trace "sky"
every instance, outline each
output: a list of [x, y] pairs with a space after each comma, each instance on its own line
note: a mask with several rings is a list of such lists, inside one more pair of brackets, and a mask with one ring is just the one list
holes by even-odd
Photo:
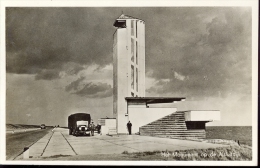
[[180, 110], [221, 110], [221, 120], [206, 125], [226, 126], [241, 125], [252, 125], [252, 12], [250, 7], [123, 7], [69, 7], [65, 8], [59, 7], [46, 8], [40, 7], [20, 8], [10, 7], [6, 9], [6, 123], [39, 125], [39, 124], [67, 126], [67, 116], [73, 113], [80, 112], [90, 113], [94, 121], [103, 117], [113, 117], [113, 97], [112, 93], [113, 81], [113, 48], [113, 33], [117, 30], [112, 24], [122, 13], [145, 20], [146, 80], [146, 96], [153, 97], [185, 97], [187, 101], [165, 105], [171, 107], [176, 107]]

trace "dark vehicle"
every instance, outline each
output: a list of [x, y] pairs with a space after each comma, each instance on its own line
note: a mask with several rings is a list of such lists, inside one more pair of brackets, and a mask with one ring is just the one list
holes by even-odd
[[76, 113], [74, 114], [73, 114], [68, 117], [68, 121], [69, 135], [74, 135], [74, 136], [90, 134], [89, 123], [90, 125], [91, 118], [90, 114], [84, 113]]
[[40, 128], [42, 129], [46, 129], [46, 128], [45, 124], [41, 124]]
[[101, 130], [101, 125], [99, 123], [95, 128], [95, 129], [98, 133], [98, 134], [102, 133], [100, 132]]

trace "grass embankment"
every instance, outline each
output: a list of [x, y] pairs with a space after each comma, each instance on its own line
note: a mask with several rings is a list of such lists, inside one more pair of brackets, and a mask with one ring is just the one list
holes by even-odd
[[252, 150], [250, 147], [242, 146], [231, 146], [229, 147], [214, 148], [204, 149], [180, 150], [176, 151], [162, 151], [146, 152], [130, 153], [124, 152], [124, 154], [129, 156], [129, 158], [136, 158], [136, 160], [156, 160], [183, 161], [235, 161], [233, 160], [239, 161], [252, 160]]
[[6, 130], [10, 130], [25, 129], [36, 128], [40, 128], [40, 126], [38, 125], [31, 125], [17, 124], [6, 124]]

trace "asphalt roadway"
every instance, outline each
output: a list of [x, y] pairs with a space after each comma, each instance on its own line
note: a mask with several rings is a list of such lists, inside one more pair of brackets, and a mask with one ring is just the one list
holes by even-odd
[[[188, 140], [184, 140], [161, 138], [144, 136], [134, 135], [118, 135], [112, 136], [95, 134], [95, 136], [82, 136], [76, 137], [68, 134], [68, 129], [60, 128], [56, 128], [46, 135], [31, 146], [27, 152], [27, 155], [24, 155], [23, 154], [16, 158], [16, 160], [24, 160], [22, 159], [30, 160], [30, 158], [35, 158], [61, 156], [85, 155], [106, 154], [121, 154], [124, 152], [134, 152], [157, 151], [166, 151], [164, 150], [172, 151], [176, 150], [197, 149], [213, 148], [226, 146], [226, 145], [201, 142]], [[25, 159], [24, 156], [28, 156]]]
[[15, 159], [15, 157], [22, 153], [24, 149], [24, 147], [32, 145], [32, 144], [43, 137], [51, 131], [51, 128], [46, 128], [48, 129], [40, 129], [34, 130], [36, 129], [24, 130], [26, 129], [19, 130], [15, 130], [15, 132], [13, 133], [6, 133], [6, 158], [7, 160], [11, 160]]

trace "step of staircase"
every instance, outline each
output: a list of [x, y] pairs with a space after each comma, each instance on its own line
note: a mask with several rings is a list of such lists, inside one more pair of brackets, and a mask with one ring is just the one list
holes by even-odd
[[184, 138], [195, 138], [193, 137], [200, 138], [205, 138], [205, 136], [203, 135], [199, 136], [193, 135], [188, 136], [186, 135], [160, 135], [146, 134], [148, 135], [144, 135], [142, 136], [147, 136], [162, 137], [166, 137], [177, 138], [181, 138], [179, 137]]
[[198, 136], [201, 137], [206, 135], [204, 134], [180, 134], [182, 133], [178, 134], [170, 134], [172, 133], [165, 134], [161, 134], [157, 133], [159, 134], [151, 133], [144, 133], [144, 135], [148, 135], [159, 136], [167, 136], [165, 135], [170, 136], [177, 136], [175, 137], [180, 136], [185, 136], [189, 135], [189, 137], [192, 136]]
[[144, 133], [144, 131], [141, 133], [152, 134], [187, 134], [185, 135], [194, 134], [205, 134], [202, 132], [184, 132], [176, 131], [174, 132], [175, 131], [168, 132], [170, 131], [164, 132], [157, 132], [145, 131]]
[[202, 132], [196, 132], [198, 133], [194, 132], [156, 132], [158, 133], [154, 132], [142, 132], [145, 134], [161, 135], [204, 135], [204, 133]]
[[158, 122], [154, 123], [150, 123], [146, 125], [163, 125], [167, 124], [176, 125], [185, 125], [186, 127], [186, 123], [184, 122]]
[[190, 138], [199, 139], [204, 139], [207, 137], [203, 136], [188, 136], [188, 138], [185, 134], [185, 136], [179, 136], [173, 135], [175, 136], [167, 135], [144, 135], [142, 136], [147, 136], [160, 137], [164, 138], [179, 139], [188, 139], [186, 138], [192, 139]]

